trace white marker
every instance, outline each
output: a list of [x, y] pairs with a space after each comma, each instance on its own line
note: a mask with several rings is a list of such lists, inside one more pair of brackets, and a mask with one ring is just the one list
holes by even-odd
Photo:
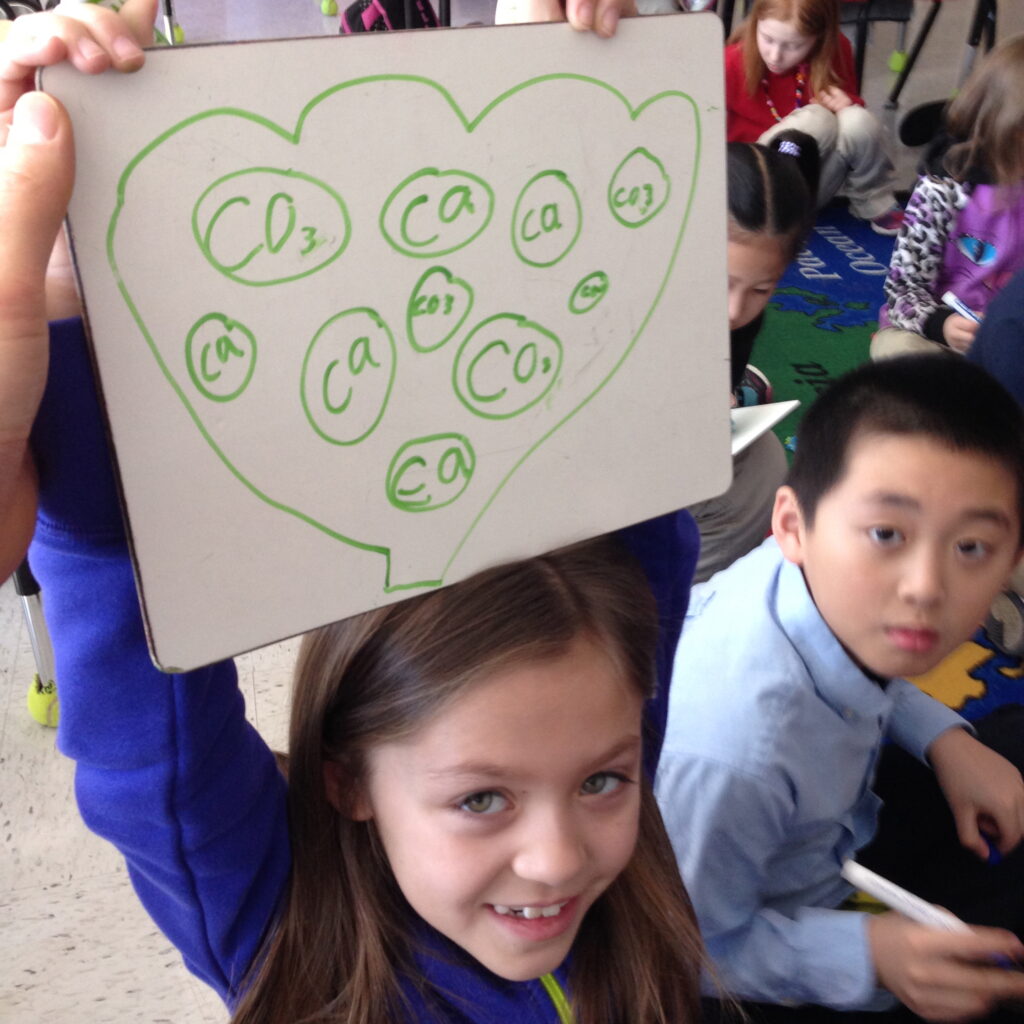
[[959, 315], [976, 323], [981, 323], [980, 318], [968, 307], [951, 291], [946, 291], [942, 297], [942, 302]]
[[966, 923], [948, 911], [926, 901], [888, 880], [847, 858], [843, 863], [841, 870], [842, 877], [855, 887], [917, 923], [945, 931], [965, 933], [973, 931]]

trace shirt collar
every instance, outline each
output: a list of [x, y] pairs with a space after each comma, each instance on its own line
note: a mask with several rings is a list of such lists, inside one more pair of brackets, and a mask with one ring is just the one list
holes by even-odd
[[783, 558], [778, 578], [777, 606], [780, 624], [796, 651], [807, 666], [809, 676], [822, 700], [844, 719], [853, 715], [875, 717], [885, 713], [891, 703], [882, 686], [867, 676], [844, 649], [817, 609], [800, 568]]

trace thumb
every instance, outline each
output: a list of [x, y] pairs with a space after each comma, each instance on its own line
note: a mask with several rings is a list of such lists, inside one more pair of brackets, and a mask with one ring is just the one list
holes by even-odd
[[73, 139], [68, 115], [52, 97], [32, 91], [18, 99], [6, 143], [0, 150], [0, 222], [3, 226], [0, 253], [0, 442], [9, 442], [28, 435], [45, 379], [47, 335], [45, 297], [45, 276], [48, 259], [66, 209], [73, 177]]
[[983, 859], [988, 859], [989, 850], [979, 830], [977, 820], [973, 808], [968, 807], [963, 809], [958, 809], [955, 814], [955, 822], [958, 835], [962, 845]]
[[154, 41], [154, 25], [159, 11], [159, 0], [127, 0], [118, 11], [120, 15], [128, 25], [132, 34], [140, 46], [145, 47], [152, 46]]

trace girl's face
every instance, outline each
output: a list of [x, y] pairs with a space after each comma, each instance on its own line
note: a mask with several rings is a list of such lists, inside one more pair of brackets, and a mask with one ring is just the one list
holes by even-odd
[[728, 309], [730, 330], [741, 328], [753, 321], [765, 308], [787, 265], [783, 248], [778, 238], [766, 235], [751, 235], [739, 240], [729, 239], [727, 250], [729, 289]]
[[555, 969], [568, 954], [586, 911], [630, 861], [637, 837], [640, 801], [642, 698], [602, 649], [581, 638], [562, 659], [509, 668], [473, 687], [408, 738], [376, 745], [369, 753], [367, 781], [358, 816], [373, 817], [402, 894], [422, 918], [498, 976], [513, 980], [529, 980]]
[[756, 28], [756, 36], [759, 53], [769, 72], [773, 74], [785, 74], [807, 59], [813, 49], [815, 41], [814, 37], [803, 35], [794, 21], [785, 21], [769, 18], [763, 18], [758, 21]]

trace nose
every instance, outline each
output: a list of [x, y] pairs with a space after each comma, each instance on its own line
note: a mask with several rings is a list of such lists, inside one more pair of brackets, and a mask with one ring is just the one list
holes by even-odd
[[906, 561], [900, 583], [902, 599], [918, 607], [932, 607], [942, 600], [945, 589], [943, 560], [939, 552], [929, 549], [922, 548], [911, 555]]
[[780, 63], [781, 48], [776, 45], [769, 45], [767, 48], [767, 63], [773, 65], [778, 66]]
[[513, 869], [520, 878], [556, 889], [564, 888], [579, 876], [586, 862], [585, 842], [581, 831], [570, 813], [552, 811], [535, 815], [529, 823], [524, 823], [524, 832], [514, 859]]
[[730, 329], [734, 330], [743, 325], [744, 299], [743, 291], [739, 288], [730, 288], [728, 295], [728, 313]]

